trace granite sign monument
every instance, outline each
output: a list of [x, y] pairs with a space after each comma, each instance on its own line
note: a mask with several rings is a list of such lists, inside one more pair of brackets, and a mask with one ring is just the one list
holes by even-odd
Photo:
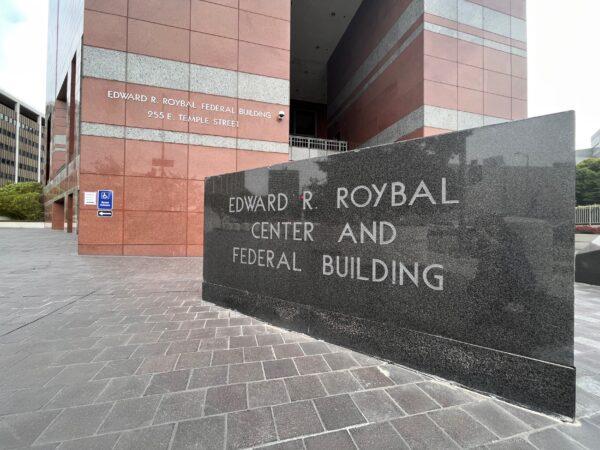
[[437, 375], [481, 391], [488, 392], [535, 409], [573, 417], [575, 404], [575, 371], [573, 364], [574, 113], [569, 112], [480, 128], [208, 178], [205, 185], [205, 249], [203, 297], [276, 324]]

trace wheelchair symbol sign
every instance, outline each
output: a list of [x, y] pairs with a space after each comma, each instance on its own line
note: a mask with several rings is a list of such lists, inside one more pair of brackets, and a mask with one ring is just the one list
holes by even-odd
[[97, 205], [98, 210], [113, 210], [113, 190], [99, 190], [98, 193], [98, 207]]

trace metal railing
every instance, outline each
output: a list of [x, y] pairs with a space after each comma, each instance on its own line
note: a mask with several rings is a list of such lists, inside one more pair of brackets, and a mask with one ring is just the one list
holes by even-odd
[[600, 205], [591, 205], [589, 206], [580, 206], [576, 207], [575, 212], [575, 221], [576, 225], [595, 225], [600, 224]]
[[343, 152], [348, 150], [348, 143], [344, 141], [323, 139], [310, 137], [290, 135], [289, 140], [289, 146], [294, 147], [312, 149], [332, 151]]

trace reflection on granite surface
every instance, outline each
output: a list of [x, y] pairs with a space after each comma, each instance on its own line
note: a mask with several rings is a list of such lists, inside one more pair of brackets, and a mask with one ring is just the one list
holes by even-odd
[[579, 252], [576, 256], [576, 269], [575, 278], [577, 282], [585, 283], [595, 285], [600, 285], [600, 236], [590, 242], [585, 249]]
[[[272, 321], [360, 348], [536, 407], [570, 415], [574, 379], [573, 344], [574, 114], [566, 113], [355, 151], [343, 154], [210, 178], [206, 183], [204, 294], [244, 310], [251, 309]], [[516, 381], [512, 387], [500, 386], [513, 358], [532, 370], [530, 375], [552, 371], [555, 383], [544, 392]], [[381, 342], [382, 332], [397, 342], [393, 345]], [[281, 210], [278, 195], [283, 193], [288, 205]], [[476, 374], [473, 366], [487, 366]], [[489, 368], [482, 359], [495, 360]]]

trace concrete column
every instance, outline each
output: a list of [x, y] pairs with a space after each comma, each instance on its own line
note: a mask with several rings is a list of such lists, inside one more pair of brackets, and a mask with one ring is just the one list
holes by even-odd
[[41, 151], [42, 145], [42, 118], [41, 114], [38, 118], [38, 155], [37, 162], [38, 160], [37, 175], [37, 182], [40, 183], [41, 181], [41, 159], [42, 149]]
[[20, 104], [16, 103], [15, 107], [16, 119], [16, 130], [15, 137], [16, 141], [15, 148], [15, 183], [18, 183], [19, 169], [19, 161], [20, 139]]

